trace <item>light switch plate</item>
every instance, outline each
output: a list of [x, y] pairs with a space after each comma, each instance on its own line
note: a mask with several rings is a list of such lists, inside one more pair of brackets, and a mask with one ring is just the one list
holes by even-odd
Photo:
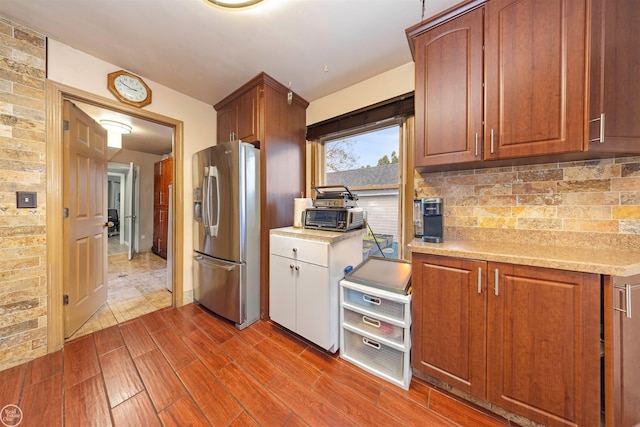
[[17, 208], [37, 208], [37, 192], [29, 192], [19, 191], [15, 194], [17, 194]]

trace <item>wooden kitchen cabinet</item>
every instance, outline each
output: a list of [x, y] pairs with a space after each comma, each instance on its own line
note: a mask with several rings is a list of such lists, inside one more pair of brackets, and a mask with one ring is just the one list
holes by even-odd
[[481, 1], [475, 0], [406, 30], [416, 65], [415, 102], [415, 167], [426, 170], [445, 165], [467, 165], [472, 168], [496, 165], [486, 160], [526, 159], [530, 162], [597, 157], [621, 153], [632, 154], [640, 152], [640, 123], [633, 118], [640, 114], [640, 84], [634, 76], [640, 62], [635, 52], [640, 51], [640, 13], [634, 0], [497, 0]]
[[604, 362], [605, 417], [607, 426], [630, 427], [640, 425], [640, 342], [640, 286], [640, 275], [625, 278], [605, 276], [604, 281], [604, 341], [605, 345]]
[[[213, 106], [218, 112], [218, 142], [229, 141], [229, 128], [233, 132], [235, 122], [238, 137], [245, 142], [250, 142], [260, 149], [260, 202], [261, 214], [260, 225], [261, 229], [260, 250], [261, 254], [269, 254], [269, 233], [271, 229], [293, 225], [293, 200], [305, 191], [305, 157], [306, 113], [308, 102], [293, 92], [291, 102], [287, 102], [289, 89], [265, 73], [261, 73]], [[261, 319], [269, 320], [269, 262], [260, 262], [260, 301]]]
[[600, 275], [594, 274], [488, 262], [487, 323], [487, 400], [503, 408], [549, 426], [589, 426], [600, 425]]
[[170, 157], [154, 163], [154, 213], [153, 236], [152, 251], [156, 254], [166, 259], [168, 248], [168, 223], [169, 201], [169, 187], [172, 183], [173, 171], [173, 159]]
[[353, 233], [346, 238], [334, 243], [330, 243], [311, 239], [271, 235], [269, 262], [270, 266], [270, 316], [273, 321], [331, 352], [337, 351], [339, 344], [339, 299], [338, 289], [339, 281], [344, 275], [344, 268], [349, 265], [356, 266], [362, 261], [362, 242], [360, 233]]
[[230, 102], [218, 111], [218, 142], [226, 142], [238, 139], [250, 143], [256, 143], [258, 139], [258, 87], [253, 87]]
[[599, 356], [600, 300], [600, 275], [421, 254], [413, 254], [412, 365], [414, 372], [435, 378], [509, 411], [550, 426], [598, 425], [600, 416], [600, 360]]
[[486, 382], [486, 262], [447, 257], [414, 254], [412, 272], [413, 293], [412, 298], [412, 365], [414, 369], [441, 380], [466, 392], [481, 398], [485, 398]]
[[483, 103], [483, 8], [477, 8], [418, 36], [415, 40], [415, 146], [414, 161], [416, 166], [430, 166], [444, 164], [470, 162], [482, 159]]
[[640, 143], [640, 80], [638, 74], [640, 63], [640, 8], [636, 0], [600, 0], [591, 2], [592, 21], [589, 106], [588, 150], [592, 152], [628, 153], [633, 146], [633, 152], [638, 153]]

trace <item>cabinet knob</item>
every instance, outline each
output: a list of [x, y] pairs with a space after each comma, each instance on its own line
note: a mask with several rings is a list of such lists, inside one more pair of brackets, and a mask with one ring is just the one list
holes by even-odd
[[294, 247], [293, 250], [292, 248], [293, 253], [297, 253], [298, 249]]
[[291, 264], [289, 265], [290, 269], [293, 269], [295, 267]]
[[300, 267], [299, 266], [295, 266], [295, 270], [298, 271], [299, 271]]

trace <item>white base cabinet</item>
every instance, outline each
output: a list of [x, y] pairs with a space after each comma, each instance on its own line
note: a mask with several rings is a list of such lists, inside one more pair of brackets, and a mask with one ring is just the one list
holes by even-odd
[[362, 260], [362, 244], [361, 233], [341, 234], [339, 239], [319, 239], [316, 232], [310, 238], [300, 237], [292, 237], [270, 234], [270, 273], [269, 308], [271, 320], [332, 353], [339, 349], [339, 298], [338, 283], [344, 276], [344, 268], [350, 265], [356, 267]]

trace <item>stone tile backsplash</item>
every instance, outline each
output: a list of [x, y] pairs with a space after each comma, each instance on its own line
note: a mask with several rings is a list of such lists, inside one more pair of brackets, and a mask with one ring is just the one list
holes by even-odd
[[627, 235], [640, 236], [640, 156], [624, 158], [508, 167], [459, 171], [415, 174], [415, 197], [442, 197], [444, 205], [444, 221], [445, 229], [455, 230], [455, 234], [484, 234], [490, 230], [496, 236], [501, 231], [510, 231], [505, 236], [515, 236], [515, 231], [530, 232], [556, 232], [560, 239], [566, 234], [585, 233]]
[[[46, 38], [4, 19], [0, 18], [0, 362], [1, 370], [47, 353], [47, 342], [46, 211], [46, 165], [45, 88]], [[32, 191], [37, 193], [38, 208], [33, 209], [16, 209], [16, 191]]]

